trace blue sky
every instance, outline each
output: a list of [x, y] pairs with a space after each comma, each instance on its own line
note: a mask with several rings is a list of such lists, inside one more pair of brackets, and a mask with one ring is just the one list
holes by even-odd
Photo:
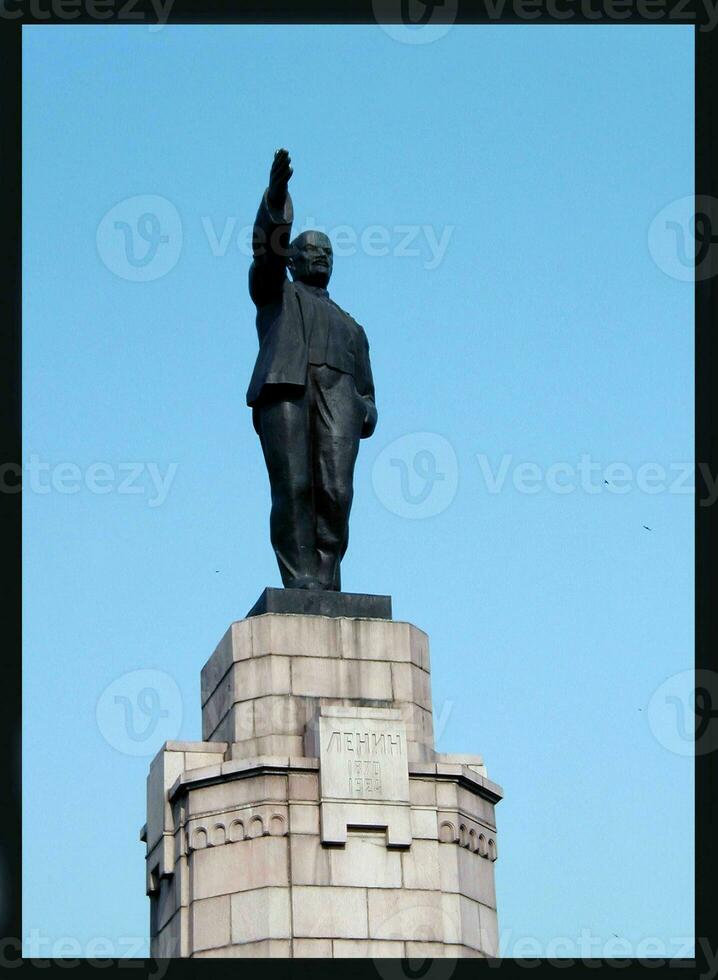
[[509, 955], [597, 955], [677, 953], [693, 931], [693, 775], [682, 727], [693, 645], [693, 498], [685, 474], [693, 459], [693, 297], [680, 258], [679, 230], [660, 215], [693, 193], [693, 36], [691, 27], [454, 27], [428, 44], [404, 44], [379, 27], [33, 27], [24, 29], [24, 932], [26, 954], [91, 955], [102, 938], [116, 956], [145, 950], [148, 920], [141, 827], [148, 762], [166, 738], [200, 738], [199, 671], [230, 622], [243, 616], [265, 586], [281, 584], [268, 541], [268, 480], [244, 397], [257, 349], [253, 308], [247, 294], [246, 237], [277, 146], [291, 150], [296, 225], [328, 229], [337, 245], [331, 295], [363, 324], [370, 340], [379, 414], [377, 433], [360, 448], [344, 588], [393, 595], [395, 618], [411, 621], [430, 634], [438, 749], [480, 753], [507, 795], [497, 810], [500, 856], [496, 869], [502, 951]]

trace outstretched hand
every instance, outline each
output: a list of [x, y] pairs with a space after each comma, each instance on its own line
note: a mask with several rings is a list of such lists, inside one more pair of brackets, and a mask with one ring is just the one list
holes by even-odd
[[271, 168], [268, 189], [268, 204], [275, 210], [283, 210], [286, 200], [288, 182], [293, 172], [288, 151], [283, 148], [276, 150]]

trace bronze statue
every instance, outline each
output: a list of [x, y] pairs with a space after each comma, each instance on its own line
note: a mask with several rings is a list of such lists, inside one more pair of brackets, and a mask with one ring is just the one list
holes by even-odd
[[330, 298], [327, 289], [334, 261], [330, 239], [318, 231], [306, 231], [290, 242], [293, 207], [287, 184], [292, 174], [288, 151], [282, 148], [275, 153], [268, 185], [260, 204], [253, 231], [253, 260], [249, 273], [249, 293], [257, 308], [256, 323], [260, 348], [247, 394], [247, 404], [252, 407], [254, 427], [260, 438], [271, 486], [270, 536], [285, 588], [340, 591], [340, 562], [348, 545], [348, 521], [353, 495], [353, 475], [360, 439], [372, 436], [377, 420], [368, 342], [363, 328]]

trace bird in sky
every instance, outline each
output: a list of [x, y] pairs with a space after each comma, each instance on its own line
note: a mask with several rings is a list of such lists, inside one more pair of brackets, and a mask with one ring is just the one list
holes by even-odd
[[646, 525], [643, 525], [643, 528], [647, 530], [651, 531], [652, 529]]

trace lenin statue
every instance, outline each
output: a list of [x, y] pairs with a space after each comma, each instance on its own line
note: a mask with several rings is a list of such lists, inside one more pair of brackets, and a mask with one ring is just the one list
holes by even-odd
[[275, 153], [267, 187], [259, 207], [253, 231], [253, 261], [249, 271], [249, 293], [256, 307], [259, 352], [246, 397], [267, 465], [271, 491], [270, 535], [285, 588], [340, 591], [340, 563], [348, 545], [348, 521], [353, 495], [353, 475], [360, 439], [372, 436], [377, 420], [368, 342], [363, 328], [328, 296], [327, 288], [333, 265], [332, 245], [326, 234], [307, 230], [290, 242], [293, 208], [287, 185], [292, 173], [288, 151], [281, 149]]

